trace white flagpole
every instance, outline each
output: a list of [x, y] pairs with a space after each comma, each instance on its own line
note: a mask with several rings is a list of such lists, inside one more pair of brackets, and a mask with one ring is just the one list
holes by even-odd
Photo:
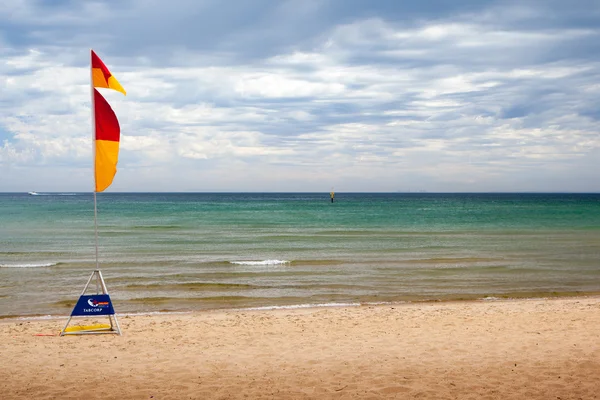
[[99, 270], [98, 245], [98, 238], [97, 215], [97, 204], [96, 181], [96, 137], [95, 114], [95, 100], [93, 82], [92, 51], [90, 48], [90, 83], [91, 105], [91, 119], [92, 129], [93, 163], [94, 186], [93, 190], [94, 204], [94, 220], [95, 242], [95, 250], [96, 270]]

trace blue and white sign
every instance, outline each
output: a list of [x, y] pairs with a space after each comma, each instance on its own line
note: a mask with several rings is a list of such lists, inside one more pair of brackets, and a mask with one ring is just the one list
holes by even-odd
[[99, 294], [97, 295], [81, 295], [70, 316], [86, 316], [109, 315], [115, 315], [110, 296], [107, 294]]

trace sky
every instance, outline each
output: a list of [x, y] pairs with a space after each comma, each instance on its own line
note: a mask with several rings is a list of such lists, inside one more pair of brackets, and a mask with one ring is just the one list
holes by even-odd
[[0, 12], [0, 192], [41, 191], [93, 192], [90, 84], [90, 48], [96, 52], [127, 91], [127, 96], [102, 88], [122, 127], [118, 171], [109, 192], [366, 192], [600, 192], [600, 2], [583, 0], [456, 1], [338, 0], [134, 0], [104, 1], [54, 0], [2, 0]]

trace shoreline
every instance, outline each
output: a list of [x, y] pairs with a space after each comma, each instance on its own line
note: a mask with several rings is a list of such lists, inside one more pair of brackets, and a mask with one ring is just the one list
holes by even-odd
[[391, 398], [460, 399], [592, 399], [600, 396], [600, 295], [563, 298], [405, 303], [390, 305], [263, 310], [213, 310], [175, 314], [117, 315], [124, 335], [55, 336], [65, 321], [51, 320], [0, 320], [3, 362], [0, 368], [0, 383], [5, 399], [99, 398], [158, 399], [244, 399], [386, 399]]
[[[384, 302], [359, 302], [335, 303], [284, 305], [275, 305], [252, 307], [254, 306], [242, 307], [227, 307], [198, 309], [165, 310], [132, 312], [116, 312], [117, 317], [124, 316], [135, 316], [181, 314], [224, 312], [270, 311], [283, 310], [316, 309], [391, 306], [429, 304], [441, 304], [478, 302], [500, 302], [538, 300], [582, 299], [600, 297], [600, 292], [562, 292], [559, 294], [528, 297], [525, 293], [523, 297], [495, 296], [477, 297], [469, 298], [464, 296], [455, 298], [423, 300], [404, 300]], [[46, 320], [68, 318], [71, 312], [69, 310], [67, 314], [31, 314], [9, 315], [0, 315], [0, 322], [18, 320]], [[72, 302], [74, 307], [77, 300], [75, 298]], [[118, 304], [114, 306], [118, 308]], [[72, 306], [68, 309], [72, 310]]]

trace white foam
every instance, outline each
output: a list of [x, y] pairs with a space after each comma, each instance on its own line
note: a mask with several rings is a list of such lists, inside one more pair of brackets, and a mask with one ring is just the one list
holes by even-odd
[[302, 304], [292, 305], [274, 306], [252, 307], [243, 309], [247, 310], [269, 310], [292, 309], [314, 308], [335, 307], [350, 307], [361, 306], [361, 303], [323, 303], [321, 304]]
[[252, 265], [256, 266], [263, 265], [278, 265], [290, 263], [290, 261], [284, 260], [264, 260], [262, 261], [230, 261], [231, 264], [244, 265]]
[[57, 265], [59, 263], [54, 262], [51, 262], [47, 263], [38, 263], [18, 264], [0, 264], [0, 268], [36, 268], [49, 267]]
[[502, 300], [501, 298], [490, 296], [488, 296], [480, 299], [483, 301], [495, 301]]
[[[164, 315], [177, 314], [191, 314], [191, 311], [158, 311], [154, 312], [140, 312], [120, 313], [116, 313], [116, 317], [141, 316]], [[55, 314], [55, 315], [23, 316], [11, 316], [4, 319], [5, 320], [21, 320], [25, 321], [32, 320], [51, 320], [68, 318], [68, 314], [62, 315]]]
[[31, 320], [52, 320], [56, 319], [67, 318], [67, 315], [64, 316], [60, 315], [44, 315], [40, 316], [24, 316], [12, 318], [9, 319], [22, 320], [26, 320], [24, 321]]
[[115, 314], [119, 317], [134, 316], [146, 316], [161, 315], [182, 314], [192, 314], [192, 311], [150, 311], [148, 312], [137, 312], [121, 313], [117, 313]]

